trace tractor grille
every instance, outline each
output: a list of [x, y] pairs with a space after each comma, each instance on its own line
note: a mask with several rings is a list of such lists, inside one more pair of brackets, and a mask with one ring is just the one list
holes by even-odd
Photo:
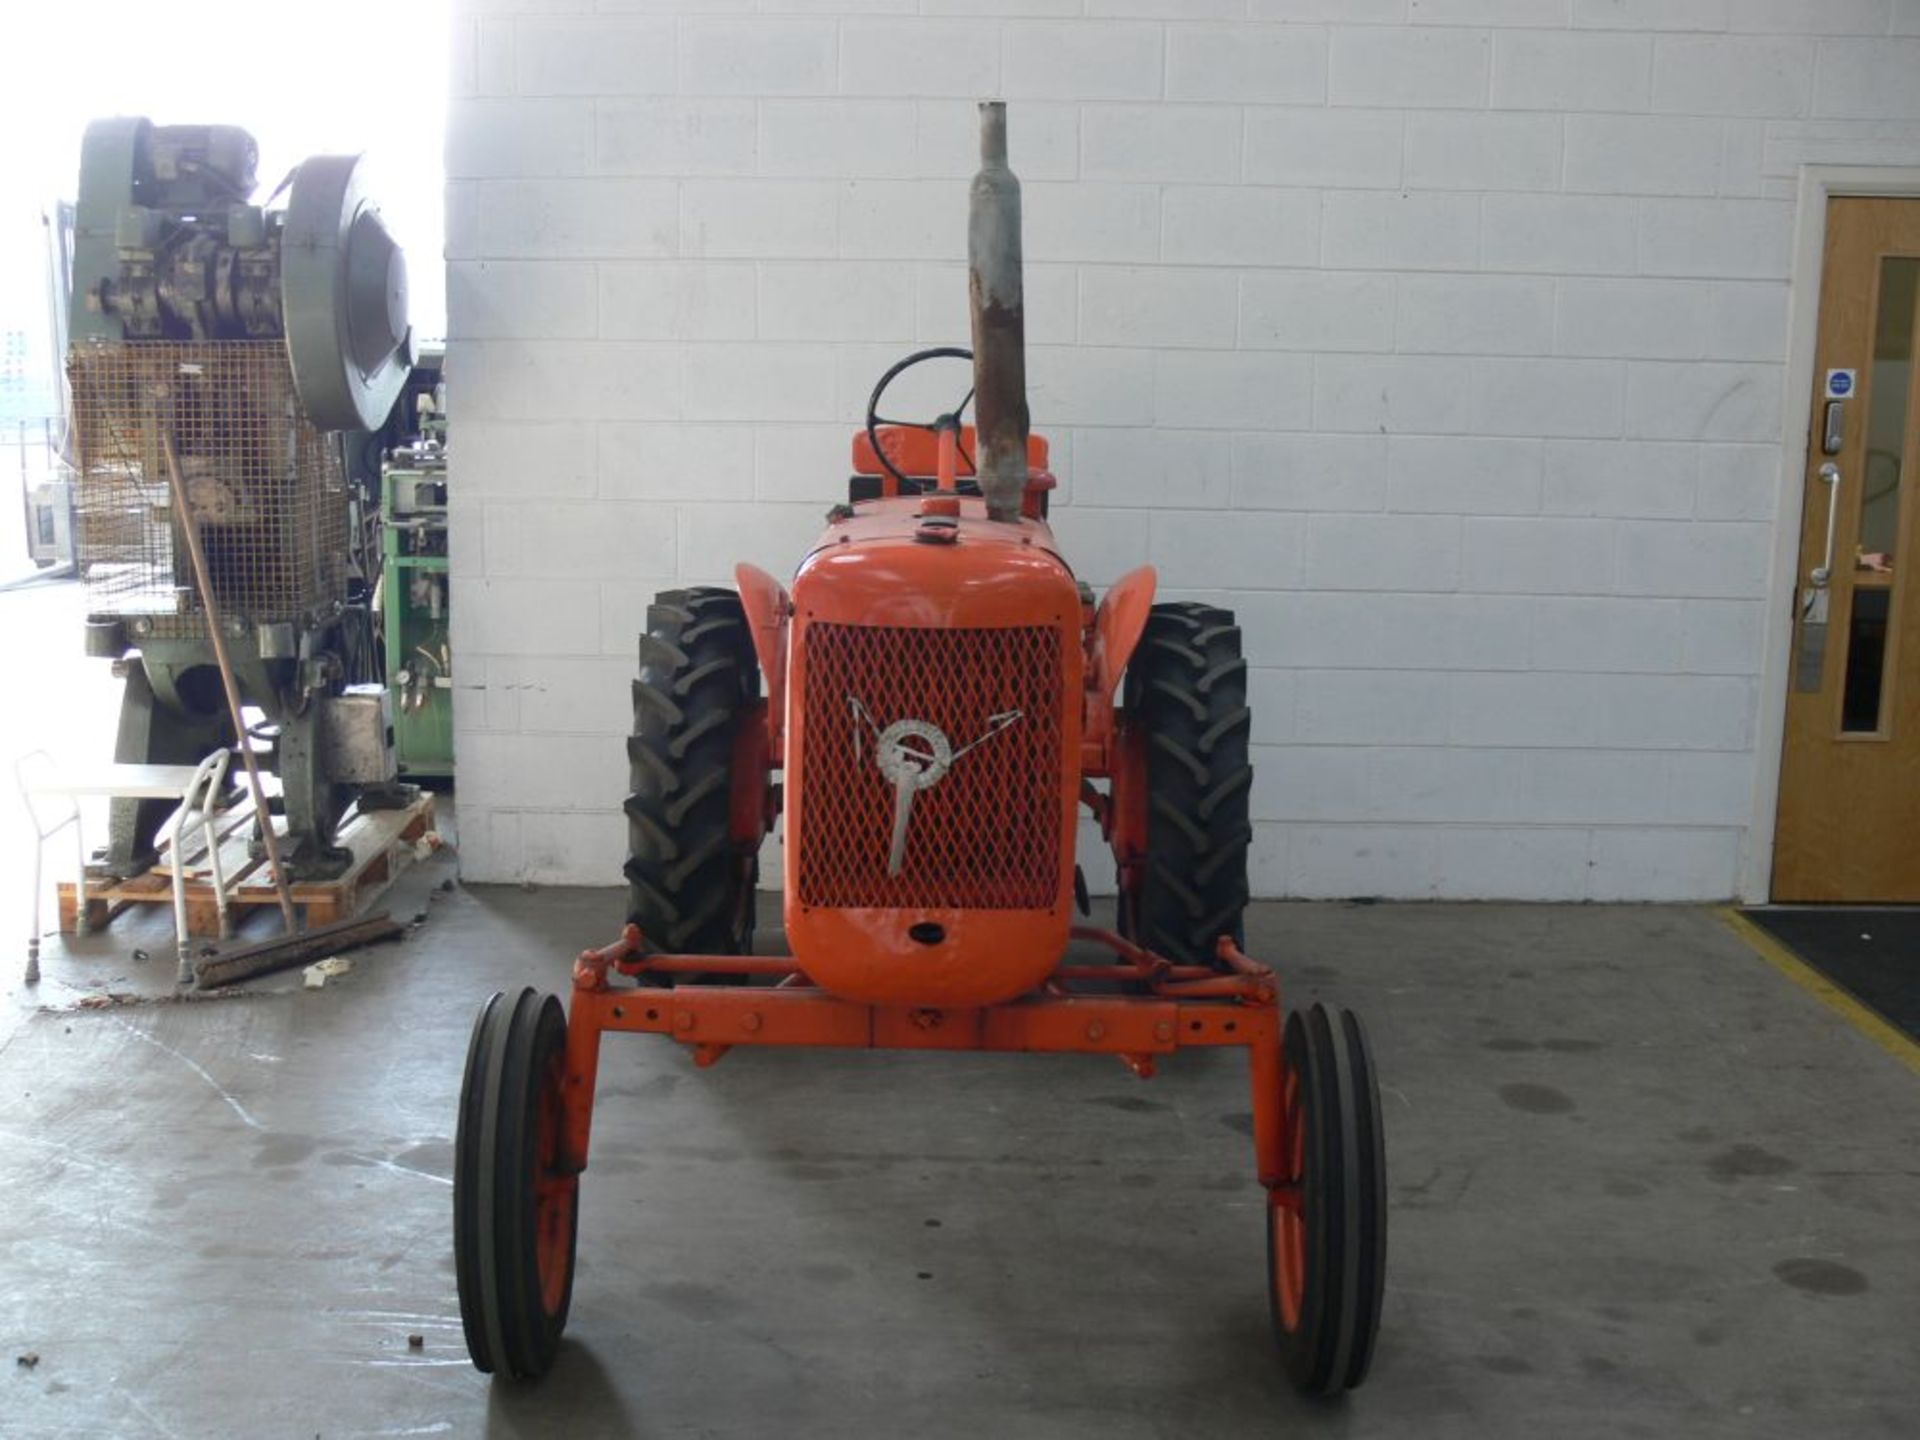
[[[1056, 902], [1059, 883], [1063, 689], [1060, 633], [1048, 627], [958, 629], [877, 627], [816, 623], [806, 626], [804, 730], [798, 782], [803, 788], [798, 889], [802, 905], [838, 908], [1048, 909]], [[1022, 717], [955, 758], [946, 776], [915, 794], [902, 873], [887, 874], [896, 793], [877, 765], [873, 731], [910, 717], [942, 730], [956, 753], [990, 731], [990, 718], [1018, 710]]]
[[264, 622], [286, 620], [345, 594], [348, 495], [335, 448], [307, 420], [299, 405], [282, 341], [92, 343], [77, 345], [69, 356], [76, 476], [76, 550], [93, 614], [148, 617], [157, 636], [187, 638], [205, 635], [187, 549], [171, 497], [162, 436], [170, 425], [184, 485], [200, 531], [216, 600], [224, 615]]

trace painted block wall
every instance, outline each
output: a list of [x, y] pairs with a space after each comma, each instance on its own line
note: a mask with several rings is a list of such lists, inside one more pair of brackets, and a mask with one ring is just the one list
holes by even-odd
[[1025, 203], [1032, 412], [1063, 477], [1056, 526], [1082, 576], [1098, 586], [1151, 561], [1167, 594], [1233, 604], [1254, 666], [1257, 895], [1699, 900], [1732, 893], [1758, 776], [1759, 673], [1782, 474], [1783, 386], [1796, 168], [1805, 163], [1920, 164], [1920, 0], [717, 0], [458, 0], [447, 179], [457, 736], [464, 868], [472, 880], [619, 883], [629, 679], [650, 594], [677, 583], [727, 583], [736, 558], [787, 574], [844, 486], [849, 438], [875, 375], [911, 347], [965, 341], [964, 182], [976, 163], [974, 99], [1004, 96]]

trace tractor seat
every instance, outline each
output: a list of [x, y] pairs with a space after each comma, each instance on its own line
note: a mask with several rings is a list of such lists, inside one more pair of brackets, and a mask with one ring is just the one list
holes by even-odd
[[[853, 473], [848, 481], [848, 500], [852, 503], [880, 498], [891, 493], [913, 495], [931, 492], [937, 485], [938, 437], [934, 432], [915, 426], [882, 426], [876, 431], [886, 455], [906, 478], [898, 485], [882, 465], [866, 431], [855, 433], [852, 444]], [[1028, 511], [1037, 518], [1046, 519], [1055, 479], [1048, 471], [1049, 445], [1044, 435], [1030, 434], [1028, 441]], [[959, 464], [955, 485], [959, 494], [977, 496], [981, 493], [975, 474], [976, 432], [972, 425], [963, 425], [959, 437]]]

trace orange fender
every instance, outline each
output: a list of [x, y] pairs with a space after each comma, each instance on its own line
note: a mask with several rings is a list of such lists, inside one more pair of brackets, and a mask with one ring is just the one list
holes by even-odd
[[751, 637], [765, 683], [767, 736], [770, 763], [775, 767], [781, 766], [785, 708], [787, 642], [788, 630], [786, 622], [792, 608], [786, 591], [774, 577], [753, 565], [738, 564], [734, 573], [747, 618]]
[[1157, 573], [1152, 566], [1141, 566], [1127, 573], [1108, 590], [1096, 613], [1093, 645], [1091, 685], [1097, 694], [1110, 699], [1144, 631], [1156, 593]]
[[1157, 586], [1157, 573], [1150, 565], [1131, 570], [1111, 587], [1095, 612], [1087, 676], [1088, 700], [1085, 735], [1089, 748], [1103, 756], [1114, 734], [1115, 692], [1126, 667], [1141, 638], [1150, 614]]

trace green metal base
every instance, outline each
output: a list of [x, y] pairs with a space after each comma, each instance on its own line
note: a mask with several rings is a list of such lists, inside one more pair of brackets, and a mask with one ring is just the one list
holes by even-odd
[[427, 472], [395, 468], [385, 472], [382, 489], [384, 646], [397, 762], [402, 777], [447, 777], [454, 771], [447, 556], [416, 551], [444, 548], [444, 514], [426, 510], [396, 511], [397, 498], [409, 494], [414, 481], [444, 481], [444, 471]]

